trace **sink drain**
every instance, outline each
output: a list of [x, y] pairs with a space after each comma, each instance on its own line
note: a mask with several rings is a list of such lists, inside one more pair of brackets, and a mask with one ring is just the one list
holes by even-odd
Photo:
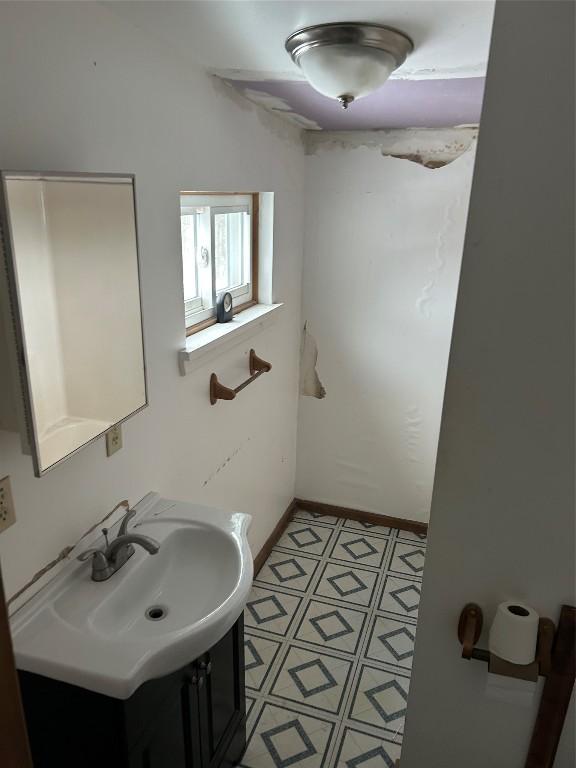
[[145, 613], [146, 618], [152, 621], [157, 621], [161, 620], [166, 617], [168, 611], [164, 606], [156, 605], [148, 608]]

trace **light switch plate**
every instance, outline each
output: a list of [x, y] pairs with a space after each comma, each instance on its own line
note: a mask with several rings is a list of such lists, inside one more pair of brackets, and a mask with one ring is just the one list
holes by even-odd
[[11, 489], [9, 476], [7, 476], [0, 480], [0, 532], [4, 530], [16, 522], [15, 511]]
[[122, 448], [122, 433], [120, 425], [116, 425], [106, 432], [106, 452], [108, 457], [111, 456]]

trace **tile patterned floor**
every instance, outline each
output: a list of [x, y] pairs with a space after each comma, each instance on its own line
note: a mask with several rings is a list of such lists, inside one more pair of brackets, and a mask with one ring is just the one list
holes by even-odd
[[247, 768], [393, 768], [400, 754], [426, 548], [426, 538], [391, 528], [298, 511], [255, 580], [245, 613], [245, 661], [248, 713], [248, 748], [241, 764]]

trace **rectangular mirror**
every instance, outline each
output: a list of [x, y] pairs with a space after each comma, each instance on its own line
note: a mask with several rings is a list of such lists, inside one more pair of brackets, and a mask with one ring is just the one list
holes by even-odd
[[96, 438], [147, 405], [147, 401], [133, 176], [5, 172], [1, 173], [0, 216], [25, 413], [26, 430], [37, 476], [41, 475]]

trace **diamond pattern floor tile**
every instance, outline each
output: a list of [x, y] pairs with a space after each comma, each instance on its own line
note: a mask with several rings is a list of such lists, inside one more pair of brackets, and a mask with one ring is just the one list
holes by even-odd
[[338, 752], [334, 764], [334, 768], [395, 768], [396, 761], [400, 756], [400, 745], [391, 741], [384, 740], [351, 728], [346, 727], [344, 731]]
[[256, 698], [253, 696], [247, 693], [246, 698], [246, 717], [249, 718], [256, 702]]
[[293, 514], [293, 519], [298, 520], [303, 520], [309, 522], [314, 522], [325, 525], [336, 526], [339, 522], [339, 518], [329, 515], [324, 515], [320, 513], [303, 510], [298, 510]]
[[353, 654], [357, 651], [362, 635], [362, 631], [366, 621], [366, 614], [360, 611], [333, 605], [322, 601], [312, 600], [308, 603], [303, 617], [295, 634], [295, 639], [308, 643]]
[[350, 709], [349, 719], [383, 729], [389, 732], [402, 734], [403, 730], [408, 694], [409, 680], [407, 676], [392, 673], [389, 671], [366, 665], [361, 668], [359, 679]]
[[303, 521], [297, 520], [290, 523], [283, 534], [278, 543], [278, 547], [295, 551], [303, 555], [310, 554], [319, 555], [323, 555], [334, 532], [333, 528], [314, 524]]
[[417, 543], [420, 546], [425, 546], [427, 542], [427, 536], [423, 534], [414, 533], [412, 532], [399, 530], [397, 538], [399, 540]]
[[365, 533], [369, 533], [372, 535], [383, 535], [390, 536], [392, 531], [391, 527], [376, 525], [376, 524], [353, 520], [344, 520], [343, 530], [352, 530], [361, 531]]
[[247, 768], [394, 768], [400, 754], [425, 553], [425, 541], [411, 533], [298, 510], [257, 576], [245, 610], [245, 655], [249, 741], [241, 766]]
[[380, 610], [414, 618], [418, 615], [421, 588], [421, 584], [419, 580], [399, 577], [388, 574], [385, 579], [379, 603]]
[[318, 560], [304, 557], [290, 553], [273, 550], [272, 554], [257, 575], [257, 582], [275, 586], [283, 586], [293, 590], [305, 592], [310, 585], [319, 564]]
[[372, 604], [375, 586], [378, 576], [376, 572], [363, 569], [351, 565], [328, 562], [323, 567], [320, 580], [314, 591], [316, 595], [341, 601], [360, 606], [368, 606]]
[[415, 633], [416, 629], [415, 625], [385, 617], [375, 615], [371, 629], [369, 643], [366, 653], [366, 658], [406, 669], [411, 670], [414, 650]]
[[348, 562], [362, 566], [381, 567], [388, 544], [386, 539], [374, 537], [359, 531], [353, 532], [342, 530], [338, 535], [330, 556], [333, 559], [344, 560]]
[[254, 634], [247, 629], [245, 632], [244, 653], [245, 665], [245, 684], [248, 689], [254, 689], [258, 691], [262, 689], [272, 665], [277, 656], [282, 644], [281, 642]]
[[278, 635], [285, 636], [290, 626], [296, 612], [301, 602], [301, 598], [258, 586], [254, 586], [248, 599], [244, 614], [245, 626], [258, 628]]
[[423, 547], [398, 541], [394, 545], [393, 555], [389, 570], [415, 577], [422, 577], [425, 560], [425, 550]]
[[266, 703], [262, 710], [249, 739], [247, 748], [241, 764], [245, 768], [286, 768], [293, 766], [300, 768], [323, 768], [326, 762], [326, 758], [335, 724], [321, 718], [302, 713], [295, 709]]
[[289, 700], [295, 703], [303, 703], [325, 712], [338, 713], [348, 686], [352, 662], [347, 660], [294, 646], [290, 646], [288, 653], [285, 658], [270, 691], [271, 696]]

